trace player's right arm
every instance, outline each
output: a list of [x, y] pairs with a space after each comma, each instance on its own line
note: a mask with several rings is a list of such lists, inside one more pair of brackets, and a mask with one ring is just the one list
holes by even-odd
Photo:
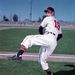
[[57, 41], [61, 39], [62, 37], [62, 33], [60, 34], [58, 34]]
[[46, 23], [46, 18], [44, 18], [40, 25], [39, 29], [39, 33], [42, 34], [43, 34], [43, 29], [45, 28], [47, 21]]
[[57, 41], [61, 39], [63, 35], [62, 36], [62, 31], [61, 26], [59, 32], [57, 39]]
[[39, 28], [39, 33], [42, 34], [43, 34], [43, 29], [44, 29], [41, 25]]

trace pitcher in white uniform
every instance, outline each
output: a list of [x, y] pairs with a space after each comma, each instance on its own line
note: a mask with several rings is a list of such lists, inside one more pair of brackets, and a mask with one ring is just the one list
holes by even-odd
[[[21, 56], [24, 52], [24, 51], [33, 45], [40, 45], [41, 47], [40, 48], [38, 61], [40, 64], [42, 68], [42, 69], [46, 71], [48, 75], [52, 75], [52, 74], [50, 70], [47, 62], [46, 61], [47, 58], [52, 54], [55, 49], [57, 45], [57, 41], [62, 37], [62, 33], [60, 24], [59, 23], [55, 17], [55, 12], [54, 8], [50, 7], [49, 7], [44, 11], [46, 14], [46, 16], [42, 22], [39, 28], [39, 33], [41, 34], [35, 35], [29, 35], [25, 37], [21, 44], [21, 47], [18, 53], [17, 54], [17, 55], [10, 57], [9, 60], [21, 60], [22, 58], [22, 56]], [[45, 33], [43, 33], [43, 29], [45, 28]]]

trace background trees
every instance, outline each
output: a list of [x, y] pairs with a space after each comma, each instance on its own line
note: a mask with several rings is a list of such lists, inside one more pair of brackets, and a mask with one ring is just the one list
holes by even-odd
[[3, 21], [9, 21], [9, 19], [5, 16], [3, 16]]
[[14, 22], [18, 22], [18, 17], [15, 13], [13, 16], [13, 20]]
[[[20, 21], [21, 23], [20, 18], [20, 16], [19, 18], [17, 14], [13, 14], [13, 15], [8, 18], [10, 19], [6, 18], [8, 17], [4, 15], [3, 18], [2, 22], [3, 21], [6, 21], [13, 22], [11, 21], [16, 22]], [[46, 16], [44, 14], [41, 18], [40, 16], [37, 21], [36, 21], [35, 20], [31, 22], [41, 22]], [[27, 19], [24, 19], [23, 23], [24, 22], [27, 20], [29, 21], [27, 22], [30, 22], [29, 18]]]

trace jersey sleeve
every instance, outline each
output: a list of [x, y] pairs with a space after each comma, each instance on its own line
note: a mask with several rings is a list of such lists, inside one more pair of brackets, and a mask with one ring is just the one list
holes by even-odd
[[41, 27], [45, 27], [47, 24], [47, 19], [45, 17], [44, 19], [41, 23], [40, 25]]

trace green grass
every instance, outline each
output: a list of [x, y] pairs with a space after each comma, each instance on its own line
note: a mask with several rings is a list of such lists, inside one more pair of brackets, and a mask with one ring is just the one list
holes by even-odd
[[[38, 33], [37, 30], [33, 29], [9, 29], [7, 30], [1, 30], [0, 33], [0, 51], [16, 51], [20, 48], [20, 44], [25, 37], [27, 35], [31, 35], [31, 32], [33, 34]], [[36, 48], [37, 48], [37, 47], [36, 46]]]
[[[38, 34], [38, 30], [36, 29], [10, 29], [6, 30], [0, 30], [0, 51], [18, 51], [20, 47], [20, 43], [21, 43], [25, 36], [30, 35]], [[74, 33], [75, 35], [75, 30], [64, 30], [63, 33], [63, 38], [62, 39], [58, 41], [58, 45], [54, 52], [54, 53], [69, 54], [75, 54], [75, 37]], [[26, 51], [28, 52], [39, 52], [39, 48], [41, 47], [38, 46], [33, 46]]]
[[74, 33], [75, 35], [75, 30], [64, 30], [63, 33], [63, 37], [59, 42], [58, 40], [58, 45], [55, 51], [55, 53], [70, 54], [75, 54], [75, 37]]
[[[0, 58], [0, 75], [46, 75], [46, 74], [41, 68], [37, 61], [26, 61], [18, 62], [20, 61], [15, 61], [1, 60]], [[38, 34], [38, 30], [36, 29], [9, 29], [7, 30], [0, 30], [0, 51], [16, 51], [20, 48], [20, 44], [26, 35], [29, 35]], [[75, 37], [74, 33], [75, 35], [75, 30], [64, 30], [63, 33], [63, 37], [59, 42], [58, 40], [58, 45], [54, 52], [55, 53], [70, 54], [75, 54]], [[49, 66], [53, 74], [54, 75], [75, 75], [75, 63], [59, 62], [48, 62], [49, 64]], [[29, 52], [39, 52], [39, 48], [38, 46], [34, 46], [30, 48], [26, 51]]]
[[[39, 62], [33, 61], [21, 61], [23, 62], [15, 61], [1, 60], [0, 61], [0, 75], [46, 75], [45, 71], [43, 71], [39, 64], [37, 63]], [[60, 62], [48, 62], [49, 64], [49, 66], [53, 74], [54, 75], [74, 75], [75, 73], [75, 63], [66, 63], [62, 62], [64, 63]]]

